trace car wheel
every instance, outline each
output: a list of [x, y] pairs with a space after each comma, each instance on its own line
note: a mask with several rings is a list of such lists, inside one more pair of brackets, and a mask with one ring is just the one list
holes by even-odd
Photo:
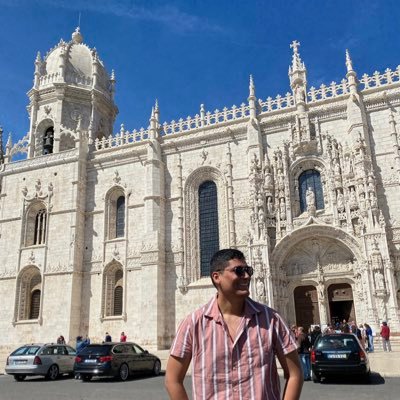
[[52, 364], [49, 369], [47, 374], [47, 378], [51, 380], [56, 380], [58, 378], [59, 374], [59, 369], [57, 365], [56, 364]]
[[319, 383], [321, 379], [321, 377], [314, 372], [312, 370], [312, 381], [315, 383]]
[[153, 368], [153, 375], [158, 376], [160, 374], [161, 370], [161, 364], [159, 360], [155, 360]]
[[26, 375], [20, 374], [16, 375], [14, 375], [14, 379], [17, 381], [23, 381], [26, 377]]
[[92, 375], [87, 375], [87, 374], [85, 375], [81, 375], [81, 377], [82, 381], [87, 382], [88, 382], [92, 379]]
[[124, 364], [121, 365], [119, 371], [119, 379], [122, 381], [126, 381], [128, 379], [129, 375], [129, 369], [128, 365], [124, 363]]

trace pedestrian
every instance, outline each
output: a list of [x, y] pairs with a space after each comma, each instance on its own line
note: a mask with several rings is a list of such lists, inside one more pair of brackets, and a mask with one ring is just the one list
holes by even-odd
[[120, 338], [120, 342], [125, 342], [127, 341], [127, 337], [124, 332], [121, 332]]
[[303, 376], [305, 381], [311, 380], [311, 371], [310, 352], [311, 344], [309, 340], [308, 336], [304, 331], [303, 327], [299, 326], [297, 329], [297, 333], [298, 333], [297, 337], [298, 351], [303, 370]]
[[107, 332], [105, 334], [105, 340], [103, 341], [108, 342], [112, 342], [112, 338], [110, 334]]
[[65, 344], [65, 339], [63, 335], [59, 335], [59, 337], [57, 339], [57, 344]]
[[371, 353], [372, 352], [374, 352], [373, 332], [369, 324], [365, 323], [364, 322], [364, 326], [367, 340], [367, 351]]
[[280, 360], [286, 381], [284, 399], [299, 399], [303, 382], [303, 378], [295, 340], [289, 328], [278, 313], [274, 310], [249, 298], [249, 289], [253, 268], [248, 266], [242, 252], [235, 249], [226, 249], [215, 252], [210, 263], [210, 278], [218, 292], [208, 303], [185, 318], [179, 327], [171, 348], [166, 370], [165, 385], [171, 400], [187, 400], [188, 396], [183, 383], [189, 364], [192, 363], [192, 376], [193, 398], [206, 400], [213, 399], [224, 399], [249, 398], [267, 400], [280, 398], [280, 386], [275, 357]]
[[311, 347], [315, 345], [314, 344], [316, 340], [321, 334], [321, 329], [319, 325], [315, 325], [310, 335], [310, 341]]
[[296, 325], [292, 325], [290, 329], [295, 339], [297, 339], [298, 334], [298, 330], [296, 329], [298, 329]]
[[391, 352], [392, 351], [391, 347], [390, 338], [390, 329], [386, 321], [383, 321], [382, 324], [380, 334], [382, 341], [383, 351], [387, 351]]

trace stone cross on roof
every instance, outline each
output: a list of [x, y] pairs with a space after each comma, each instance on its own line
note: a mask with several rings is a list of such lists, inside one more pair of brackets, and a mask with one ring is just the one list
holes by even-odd
[[299, 42], [296, 40], [295, 40], [290, 44], [290, 48], [293, 48], [294, 53], [296, 53], [297, 55], [298, 51], [298, 47], [300, 46], [300, 42]]

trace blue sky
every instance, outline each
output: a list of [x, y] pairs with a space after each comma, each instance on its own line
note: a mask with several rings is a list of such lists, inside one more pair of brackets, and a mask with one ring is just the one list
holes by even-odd
[[289, 92], [288, 68], [291, 61], [290, 43], [295, 39], [301, 42], [300, 53], [308, 71], [308, 87], [341, 80], [345, 75], [345, 48], [349, 49], [355, 69], [360, 77], [364, 73], [372, 74], [376, 70], [382, 72], [388, 67], [394, 69], [400, 62], [400, 43], [398, 29], [400, 18], [400, 3], [396, 1], [337, 1], [203, 0], [162, 1], [61, 0], [0, 0], [0, 25], [2, 34], [0, 40], [0, 123], [7, 135], [11, 130], [14, 142], [27, 132], [29, 124], [26, 108], [28, 101], [26, 93], [32, 86], [35, 56], [38, 50], [44, 54], [62, 38], [67, 41], [78, 24], [78, 16], [81, 11], [81, 30], [86, 44], [96, 48], [108, 71], [115, 70], [117, 82], [115, 99], [119, 110], [114, 133], [122, 122], [128, 130], [147, 126], [152, 106], [157, 97], [160, 106], [161, 122], [197, 114], [201, 103], [210, 111], [247, 101], [249, 73], [254, 75], [257, 97], [264, 99]]

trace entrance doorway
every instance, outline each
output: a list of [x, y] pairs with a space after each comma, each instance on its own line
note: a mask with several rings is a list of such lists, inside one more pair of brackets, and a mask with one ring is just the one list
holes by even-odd
[[320, 324], [320, 319], [318, 303], [318, 297], [317, 290], [314, 286], [310, 285], [308, 286], [299, 286], [294, 289], [294, 297], [296, 317], [296, 324], [299, 326], [303, 326], [307, 331], [310, 326], [314, 324]]
[[352, 289], [350, 285], [345, 283], [339, 284], [333, 284], [328, 287], [329, 308], [330, 312], [330, 316], [332, 324], [340, 323], [344, 320], [349, 321], [355, 320], [355, 313], [353, 297]]

